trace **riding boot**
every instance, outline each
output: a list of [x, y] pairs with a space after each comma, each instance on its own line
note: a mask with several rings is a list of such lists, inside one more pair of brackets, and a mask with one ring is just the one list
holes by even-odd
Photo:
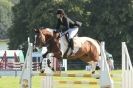
[[73, 52], [74, 47], [73, 43], [73, 39], [70, 39], [69, 45], [70, 43], [70, 47], [72, 50], [72, 54]]

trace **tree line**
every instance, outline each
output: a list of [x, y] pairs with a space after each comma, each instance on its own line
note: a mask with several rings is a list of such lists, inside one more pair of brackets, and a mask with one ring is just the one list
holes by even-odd
[[12, 22], [12, 19], [11, 21], [12, 17], [12, 13], [11, 8], [13, 5], [10, 1], [6, 0], [0, 0], [0, 39], [6, 39], [7, 37], [7, 31], [10, 26], [11, 26]]
[[55, 28], [56, 24], [56, 10], [60, 8], [64, 9], [66, 13], [71, 19], [76, 20], [82, 22], [82, 27], [80, 27], [79, 32], [79, 36], [87, 36], [95, 39], [101, 42], [101, 41], [105, 41], [106, 43], [106, 50], [112, 54], [115, 60], [115, 63], [121, 63], [121, 42], [124, 41], [127, 43], [129, 49], [130, 55], [133, 55], [133, 4], [131, 0], [20, 0], [20, 3], [16, 4], [12, 9], [14, 17], [12, 25], [9, 29], [8, 32], [9, 40], [10, 38], [9, 47], [11, 49], [22, 49], [25, 51], [27, 50], [26, 46], [27, 37], [29, 36], [34, 42], [34, 33], [33, 29], [43, 27]]

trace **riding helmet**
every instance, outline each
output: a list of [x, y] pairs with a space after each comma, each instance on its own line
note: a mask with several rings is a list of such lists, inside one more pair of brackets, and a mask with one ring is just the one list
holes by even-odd
[[58, 9], [56, 14], [65, 14], [64, 10], [62, 9]]

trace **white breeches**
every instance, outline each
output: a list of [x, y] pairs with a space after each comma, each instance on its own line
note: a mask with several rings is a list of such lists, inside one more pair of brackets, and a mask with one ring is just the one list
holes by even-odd
[[69, 39], [72, 39], [77, 33], [79, 29], [78, 27], [74, 28], [70, 28], [66, 31], [69, 33]]

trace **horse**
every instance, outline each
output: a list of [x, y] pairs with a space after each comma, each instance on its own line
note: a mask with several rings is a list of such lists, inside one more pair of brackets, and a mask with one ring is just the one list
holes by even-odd
[[87, 63], [91, 63], [93, 68], [92, 71], [93, 74], [95, 71], [96, 63], [100, 61], [100, 46], [99, 42], [94, 39], [93, 39], [89, 37], [80, 37], [76, 36], [73, 38], [74, 44], [74, 53], [70, 53], [73, 51], [68, 47], [69, 45], [67, 37], [67, 32], [66, 34], [62, 34], [58, 32], [55, 32], [54, 29], [48, 28], [39, 28], [41, 29], [36, 29], [35, 32], [37, 36], [36, 39], [36, 46], [42, 48], [40, 47], [47, 46], [47, 53], [43, 55], [44, 57], [50, 52], [54, 54], [54, 58], [55, 57], [58, 59], [65, 58], [69, 60], [74, 60], [79, 59], [84, 62]]

